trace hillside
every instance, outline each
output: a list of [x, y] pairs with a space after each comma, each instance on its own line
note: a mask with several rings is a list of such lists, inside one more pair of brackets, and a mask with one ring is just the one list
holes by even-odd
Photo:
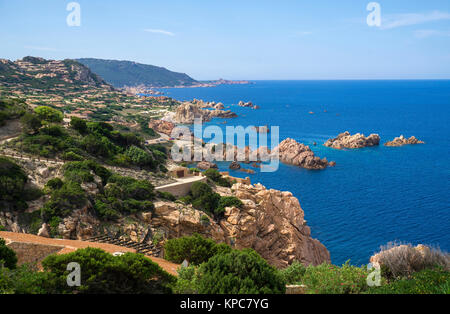
[[107, 90], [114, 89], [100, 77], [94, 73], [91, 72], [89, 68], [78, 62], [73, 60], [48, 60], [41, 58], [28, 56], [14, 62], [4, 59], [0, 59], [0, 86], [26, 90], [33, 89], [38, 89], [44, 91], [57, 88], [61, 88], [67, 91], [67, 89], [71, 90], [75, 88], [84, 87], [88, 87], [103, 88]]
[[133, 86], [144, 85], [148, 87], [181, 86], [189, 86], [199, 83], [186, 74], [182, 73], [173, 72], [164, 68], [151, 65], [147, 65], [129, 61], [122, 61], [87, 58], [76, 59], [88, 67], [103, 78], [109, 83], [115, 87]]

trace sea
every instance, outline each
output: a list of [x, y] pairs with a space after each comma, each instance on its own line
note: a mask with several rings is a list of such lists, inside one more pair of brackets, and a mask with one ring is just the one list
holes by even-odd
[[[160, 89], [164, 94], [179, 100], [201, 99], [205, 101], [222, 102], [226, 108], [238, 113], [238, 117], [231, 119], [214, 119], [204, 125], [216, 125], [224, 129], [228, 126], [279, 126], [280, 141], [288, 137], [310, 146], [316, 155], [336, 162], [336, 166], [322, 170], [308, 170], [290, 165], [281, 164], [276, 172], [257, 172], [251, 175], [238, 171], [230, 171], [232, 176], [241, 177], [250, 176], [252, 183], [260, 183], [269, 188], [292, 192], [299, 200], [313, 237], [321, 241], [330, 252], [333, 263], [339, 265], [349, 260], [352, 265], [368, 264], [371, 255], [390, 242], [433, 245], [447, 252], [450, 248], [450, 80], [335, 80], [331, 81], [254, 81], [250, 84], [240, 85], [223, 85], [205, 88], [178, 88]], [[345, 131], [366, 134], [377, 133], [381, 136], [381, 146], [348, 150], [337, 150], [323, 146], [323, 142]], [[386, 147], [382, 144], [400, 135], [408, 137], [413, 135], [427, 144], [421, 145], [409, 145], [401, 147]], [[240, 100], [249, 101], [261, 108], [255, 110], [237, 106]], [[221, 170], [228, 170], [227, 163], [219, 163]]]

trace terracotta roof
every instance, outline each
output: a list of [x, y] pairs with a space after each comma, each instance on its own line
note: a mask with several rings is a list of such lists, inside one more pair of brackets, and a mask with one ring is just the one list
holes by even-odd
[[[34, 243], [61, 246], [61, 250], [56, 254], [65, 254], [84, 248], [90, 247], [103, 249], [105, 251], [110, 253], [121, 252], [136, 252], [136, 250], [134, 249], [123, 247], [105, 243], [87, 242], [88, 241], [47, 238], [30, 234], [7, 232], [0, 231], [0, 237], [5, 239], [7, 243], [11, 242]], [[156, 263], [167, 272], [173, 275], [177, 275], [177, 270], [180, 266], [180, 265], [163, 260], [165, 259], [145, 255], [150, 259]]]

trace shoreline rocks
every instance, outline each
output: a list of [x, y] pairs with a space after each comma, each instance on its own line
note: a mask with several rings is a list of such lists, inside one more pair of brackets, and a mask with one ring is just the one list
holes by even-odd
[[406, 138], [402, 135], [399, 135], [401, 136], [395, 138], [391, 141], [385, 143], [384, 146], [389, 146], [396, 147], [406, 145], [412, 145], [421, 144], [425, 144], [425, 142], [417, 139], [416, 137], [412, 136], [410, 138]]
[[350, 149], [368, 147], [374, 146], [378, 146], [380, 142], [380, 136], [377, 134], [371, 134], [367, 137], [364, 136], [364, 134], [357, 133], [352, 135], [347, 131], [340, 134], [335, 138], [327, 140], [324, 144], [324, 146], [333, 148], [338, 149], [348, 148]]

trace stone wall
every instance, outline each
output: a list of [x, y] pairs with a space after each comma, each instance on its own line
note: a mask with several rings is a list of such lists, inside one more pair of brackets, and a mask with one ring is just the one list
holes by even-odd
[[26, 263], [31, 264], [32, 267], [40, 267], [40, 262], [47, 257], [47, 256], [58, 252], [64, 248], [64, 246], [60, 246], [43, 244], [36, 243], [18, 242], [11, 242], [6, 245], [14, 250], [17, 256], [18, 260], [18, 266]]
[[164, 192], [168, 192], [174, 195], [175, 196], [180, 197], [184, 196], [188, 194], [193, 183], [198, 182], [206, 182], [208, 178], [204, 177], [199, 178], [197, 179], [198, 180], [189, 178], [190, 179], [180, 180], [178, 182], [162, 186], [156, 187], [155, 190], [158, 191]]

